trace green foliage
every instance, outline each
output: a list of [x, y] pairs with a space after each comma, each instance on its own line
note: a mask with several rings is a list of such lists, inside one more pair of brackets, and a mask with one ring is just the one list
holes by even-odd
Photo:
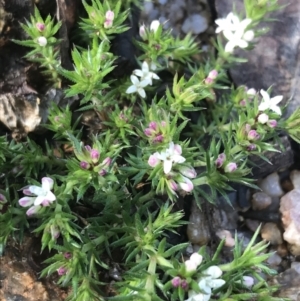
[[[274, 272], [264, 264], [271, 254], [267, 253], [267, 244], [258, 240], [259, 228], [246, 248], [236, 238], [232, 261], [224, 263], [221, 253], [224, 241], [219, 246], [213, 256], [203, 247], [199, 250], [203, 260], [195, 269], [188, 270], [184, 256], [187, 242], [174, 244], [173, 237], [179, 237], [178, 230], [187, 223], [182, 208], [182, 201], [186, 195], [191, 195], [200, 206], [205, 200], [214, 203], [220, 194], [228, 200], [227, 194], [234, 182], [257, 189], [251, 174], [249, 156], [258, 156], [267, 161], [265, 151], [276, 151], [273, 145], [283, 131], [300, 143], [299, 124], [300, 114], [298, 109], [286, 120], [271, 108], [261, 109], [262, 97], [257, 93], [251, 95], [245, 86], [233, 87], [227, 75], [228, 67], [246, 61], [225, 50], [222, 39], [218, 36], [212, 43], [217, 52], [209, 54], [199, 53], [198, 46], [190, 34], [183, 38], [175, 38], [157, 20], [140, 28], [140, 38], [136, 37], [139, 69], [134, 70], [131, 77], [113, 74], [116, 63], [110, 40], [129, 29], [126, 25], [130, 6], [139, 4], [139, 0], [117, 1], [92, 0], [82, 2], [88, 17], [81, 20], [80, 26], [90, 42], [86, 49], [75, 45], [71, 53], [74, 70], [61, 68], [58, 54], [60, 41], [54, 38], [60, 26], [49, 17], [43, 20], [36, 8], [33, 17], [22, 26], [29, 39], [15, 43], [34, 48], [25, 55], [29, 60], [39, 63], [58, 87], [60, 84], [59, 74], [72, 83], [68, 88], [63, 87], [65, 95], [77, 100], [78, 112], [91, 111], [97, 118], [97, 125], [90, 124], [88, 130], [80, 115], [77, 119], [72, 109], [52, 103], [49, 107], [48, 123], [44, 127], [52, 132], [50, 138], [46, 135], [40, 139], [30, 138], [17, 144], [3, 135], [0, 139], [0, 254], [10, 237], [22, 239], [27, 228], [41, 239], [42, 250], [47, 249], [52, 251], [41, 274], [42, 278], [58, 272], [58, 285], [73, 287], [67, 301], [106, 300], [184, 301], [191, 292], [203, 294], [198, 281], [208, 278], [207, 269], [214, 267], [221, 270], [220, 280], [225, 283], [208, 296], [213, 300], [278, 300], [270, 296], [278, 287], [269, 287], [257, 271], [273, 276]], [[253, 19], [250, 29], [258, 36], [263, 33], [255, 28], [268, 12], [279, 8], [276, 1], [245, 1], [245, 15]], [[257, 281], [250, 289], [243, 284], [243, 276], [251, 276]], [[176, 276], [185, 281], [189, 289], [171, 284]], [[110, 283], [106, 275], [113, 276], [115, 281]], [[27, 219], [27, 215], [35, 218]], [[174, 203], [180, 198], [179, 204]]]

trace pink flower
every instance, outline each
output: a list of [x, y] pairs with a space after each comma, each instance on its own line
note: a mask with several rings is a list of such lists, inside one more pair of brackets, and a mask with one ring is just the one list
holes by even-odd
[[149, 128], [155, 131], [157, 130], [157, 123], [155, 121], [151, 121], [149, 124]]
[[231, 162], [227, 164], [224, 170], [226, 173], [230, 173], [235, 171], [237, 168], [237, 164], [233, 162]]
[[90, 156], [91, 158], [93, 163], [97, 163], [99, 159], [100, 154], [98, 150], [94, 149], [93, 148], [90, 152]]
[[84, 161], [82, 161], [81, 163], [80, 161], [80, 166], [81, 168], [86, 170], [90, 168], [90, 164]]
[[114, 12], [110, 10], [107, 11], [105, 16], [107, 20], [109, 20], [113, 21], [114, 19]]
[[277, 126], [277, 121], [275, 120], [269, 120], [267, 124], [268, 124], [269, 127], [274, 128]]
[[153, 167], [157, 166], [160, 162], [160, 161], [157, 156], [158, 156], [158, 152], [157, 152], [153, 154], [149, 157], [148, 162], [148, 164], [152, 167]]
[[38, 22], [37, 24], [36, 22], [36, 27], [40, 32], [44, 31], [45, 27], [45, 24]]
[[213, 80], [217, 78], [218, 74], [218, 71], [214, 69], [215, 70], [210, 71], [208, 75], [209, 78], [213, 79]]
[[164, 138], [164, 136], [160, 134], [156, 136], [153, 140], [154, 143], [159, 143], [163, 142]]
[[172, 286], [176, 288], [180, 286], [181, 282], [181, 278], [177, 276], [175, 277], [171, 280]]
[[215, 160], [215, 164], [217, 168], [220, 168], [222, 166], [226, 159], [226, 155], [224, 153], [220, 153], [222, 154], [219, 154], [217, 159]]
[[72, 257], [72, 253], [68, 252], [66, 252], [63, 254], [66, 259], [71, 259]]
[[194, 168], [192, 167], [183, 166], [178, 168], [180, 173], [184, 176], [190, 178], [194, 178], [198, 175], [197, 174]]
[[154, 130], [150, 128], [146, 128], [144, 131], [144, 133], [147, 137], [151, 137], [155, 132]]
[[186, 280], [182, 280], [181, 285], [182, 289], [186, 290], [190, 287], [189, 286]]
[[179, 181], [179, 185], [181, 189], [187, 192], [191, 192], [193, 190], [194, 186], [190, 179], [187, 178], [182, 176], [182, 180], [184, 181], [180, 182]]
[[66, 274], [67, 273], [67, 269], [64, 267], [59, 267], [61, 268], [57, 269], [58, 275], [61, 276]]
[[139, 34], [142, 39], [145, 40], [147, 36], [146, 33], [145, 25], [141, 25], [143, 26], [140, 26], [139, 30]]
[[247, 136], [249, 140], [257, 140], [261, 137], [260, 136], [257, 132], [256, 130], [251, 130], [248, 132], [248, 136]]
[[256, 149], [256, 145], [255, 144], [251, 144], [247, 146], [247, 150], [250, 151], [252, 151]]

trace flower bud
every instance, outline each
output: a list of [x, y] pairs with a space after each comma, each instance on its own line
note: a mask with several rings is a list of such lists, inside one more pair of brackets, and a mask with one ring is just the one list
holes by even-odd
[[277, 126], [277, 121], [275, 120], [269, 120], [267, 124], [268, 124], [269, 127], [274, 128]]
[[64, 255], [65, 259], [71, 259], [72, 258], [72, 254], [70, 252], [66, 252], [62, 255]]
[[171, 189], [175, 191], [178, 189], [178, 186], [174, 180], [170, 179], [168, 182]]
[[155, 131], [154, 130], [150, 128], [146, 128], [144, 131], [144, 133], [147, 137], [151, 137], [154, 132], [155, 134]]
[[217, 159], [215, 160], [215, 164], [217, 168], [220, 168], [223, 164], [226, 159], [226, 155], [224, 153], [220, 153], [222, 154], [219, 154]]
[[3, 204], [7, 202], [7, 201], [4, 195], [2, 194], [0, 194], [0, 203], [4, 203]]
[[192, 167], [180, 166], [179, 168], [179, 172], [184, 176], [190, 178], [194, 178], [198, 175], [197, 174], [194, 168]]
[[149, 124], [149, 128], [155, 131], [157, 130], [157, 123], [155, 121], [151, 121]]
[[153, 167], [157, 166], [160, 162], [160, 161], [157, 157], [158, 153], [157, 152], [153, 154], [149, 157], [148, 162], [148, 164], [152, 167]]
[[81, 160], [80, 165], [81, 168], [86, 170], [90, 168], [90, 164], [88, 162], [82, 161]]
[[218, 71], [217, 70], [213, 70], [209, 72], [208, 77], [209, 78], [213, 79], [212, 80], [216, 79], [218, 75]]
[[243, 39], [247, 41], [251, 41], [253, 40], [255, 36], [254, 31], [250, 30], [249, 30], [245, 32], [243, 36]]
[[161, 143], [164, 139], [164, 136], [160, 134], [161, 135], [157, 135], [153, 140], [153, 142], [157, 143]]
[[91, 146], [87, 145], [84, 147], [86, 151], [91, 152], [92, 150]]
[[50, 231], [52, 239], [55, 240], [60, 236], [60, 232], [58, 227], [55, 225], [51, 225], [50, 227]]
[[250, 288], [254, 285], [254, 279], [252, 277], [248, 276], [243, 276], [242, 284], [247, 287]]
[[247, 137], [248, 137], [249, 140], [257, 140], [261, 137], [260, 136], [257, 132], [256, 130], [250, 130]]
[[246, 93], [247, 95], [251, 96], [255, 96], [256, 92], [257, 91], [253, 88], [251, 88], [247, 90]]
[[90, 156], [91, 158], [93, 163], [97, 163], [99, 159], [100, 154], [98, 150], [94, 149], [93, 148], [90, 152]]
[[205, 84], [212, 84], [213, 83], [213, 79], [212, 79], [208, 77], [205, 79]]
[[113, 160], [109, 157], [107, 157], [103, 160], [102, 164], [104, 168], [108, 168], [110, 165], [112, 161]]
[[255, 144], [251, 144], [247, 146], [247, 151], [252, 151], [256, 149], [256, 145]]
[[100, 170], [98, 174], [101, 176], [105, 176], [107, 173], [108, 172], [104, 169]]
[[203, 259], [203, 258], [200, 254], [195, 252], [196, 253], [194, 253], [190, 256], [190, 260], [194, 262], [197, 266], [198, 267], [201, 263]]
[[114, 19], [114, 12], [110, 10], [108, 10], [105, 15], [107, 21], [108, 20], [113, 21]]
[[187, 290], [188, 290], [189, 286], [186, 280], [183, 280], [182, 279], [181, 284], [182, 289]]
[[187, 177], [182, 177], [183, 182], [179, 182], [179, 185], [181, 189], [187, 192], [191, 192], [193, 190], [194, 186], [190, 179], [186, 178]]
[[231, 162], [227, 164], [224, 170], [226, 173], [230, 173], [235, 171], [237, 168], [237, 164], [233, 162]]
[[241, 105], [239, 106], [244, 106], [242, 107], [246, 106], [246, 100], [244, 99], [242, 100], [241, 100], [239, 104]]
[[37, 38], [37, 43], [41, 46], [43, 47], [47, 45], [47, 39], [45, 37], [41, 36], [42, 37]]
[[65, 275], [67, 273], [67, 269], [63, 267], [59, 267], [61, 268], [57, 269], [57, 272], [59, 276]]
[[145, 40], [147, 36], [146, 34], [145, 25], [141, 25], [143, 26], [140, 26], [139, 30], [139, 34], [142, 39]]
[[185, 264], [185, 268], [186, 272], [192, 272], [196, 271], [197, 267], [197, 264], [193, 261], [189, 259], [190, 260], [186, 260], [184, 264]]
[[113, 21], [111, 20], [105, 20], [104, 24], [104, 28], [108, 29], [112, 27], [113, 23]]
[[177, 276], [175, 277], [171, 280], [171, 282], [173, 287], [176, 288], [180, 286], [181, 284], [181, 278]]
[[160, 25], [160, 22], [157, 20], [155, 20], [151, 22], [150, 29], [152, 31], [155, 33], [158, 29]]
[[45, 27], [45, 24], [38, 22], [37, 24], [36, 22], [36, 27], [40, 32], [44, 31]]
[[269, 116], [267, 114], [263, 113], [259, 115], [258, 118], [258, 122], [262, 124], [268, 123], [266, 122], [269, 120]]

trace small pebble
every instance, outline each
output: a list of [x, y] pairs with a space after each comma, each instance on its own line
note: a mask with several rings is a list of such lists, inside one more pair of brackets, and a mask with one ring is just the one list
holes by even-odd
[[267, 194], [263, 192], [257, 192], [253, 194], [252, 199], [252, 206], [253, 210], [261, 210], [267, 208], [272, 202], [272, 201], [271, 197]]
[[276, 253], [272, 254], [267, 260], [267, 263], [273, 268], [279, 266], [282, 260], [282, 258]]
[[259, 181], [258, 185], [262, 190], [264, 192], [270, 196], [273, 197], [279, 196], [279, 197], [283, 195], [284, 193], [280, 185], [280, 181], [279, 176], [277, 173], [273, 173], [271, 174], [265, 178], [263, 180]]
[[286, 257], [288, 254], [288, 250], [286, 244], [287, 243], [284, 243], [277, 246], [277, 254], [282, 257]]
[[194, 34], [199, 34], [207, 30], [208, 26], [208, 24], [207, 19], [203, 16], [199, 14], [194, 14], [190, 16], [184, 21], [184, 22], [182, 26], [182, 30], [184, 33], [188, 33], [191, 32]]
[[245, 223], [248, 228], [253, 232], [255, 232], [261, 223], [261, 222], [256, 220], [250, 219], [245, 219]]
[[274, 245], [278, 245], [283, 243], [282, 234], [280, 230], [276, 224], [274, 223], [267, 223], [262, 227], [261, 232], [261, 237], [266, 240], [270, 242], [270, 244]]
[[235, 241], [233, 237], [232, 236], [231, 232], [227, 230], [220, 230], [216, 232], [216, 234], [221, 240], [225, 238], [225, 243], [223, 244], [227, 247], [234, 247], [235, 243]]

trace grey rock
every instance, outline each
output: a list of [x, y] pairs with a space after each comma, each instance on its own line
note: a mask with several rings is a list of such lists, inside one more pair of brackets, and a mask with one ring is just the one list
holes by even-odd
[[273, 173], [271, 174], [262, 180], [261, 179], [258, 183], [258, 185], [262, 190], [262, 191], [272, 197], [275, 197], [282, 196], [284, 193], [281, 188], [279, 176], [277, 173]]
[[260, 210], [264, 209], [270, 205], [271, 205], [272, 201], [272, 199], [270, 196], [263, 192], [257, 192], [253, 194], [252, 199], [252, 209], [255, 210]]

